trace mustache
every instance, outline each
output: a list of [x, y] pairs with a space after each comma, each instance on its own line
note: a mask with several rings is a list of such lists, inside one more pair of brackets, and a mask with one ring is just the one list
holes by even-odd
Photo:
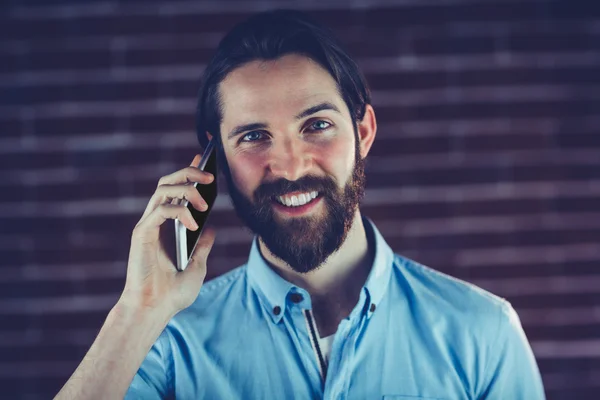
[[335, 182], [332, 178], [326, 177], [310, 176], [306, 176], [294, 181], [292, 181], [282, 178], [275, 181], [263, 183], [255, 190], [254, 197], [255, 202], [270, 201], [271, 197], [281, 196], [287, 193], [296, 191], [305, 192], [317, 191], [321, 193], [328, 194], [334, 193], [337, 187]]

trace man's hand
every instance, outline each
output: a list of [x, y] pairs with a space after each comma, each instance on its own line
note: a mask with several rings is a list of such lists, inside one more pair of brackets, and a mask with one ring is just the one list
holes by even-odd
[[193, 184], [211, 184], [215, 178], [212, 174], [197, 169], [200, 159], [197, 154], [190, 166], [163, 177], [159, 180], [157, 188], [140, 220], [135, 227], [132, 235], [125, 288], [120, 300], [135, 308], [160, 311], [172, 316], [192, 303], [197, 296], [206, 276], [206, 260], [214, 242], [215, 234], [210, 228], [204, 230], [185, 270], [179, 272], [165, 250], [165, 244], [161, 240], [160, 231], [167, 220], [179, 219], [189, 230], [196, 230], [198, 227], [187, 207], [181, 204], [183, 199], [188, 200], [197, 210], [204, 211], [209, 208]]
[[191, 166], [161, 178], [157, 188], [140, 220], [133, 231], [125, 287], [120, 299], [110, 312], [95, 341], [71, 377], [57, 395], [55, 399], [92, 399], [101, 398], [112, 399], [123, 398], [136, 372], [170, 319], [179, 311], [189, 306], [197, 296], [206, 275], [206, 260], [214, 241], [215, 233], [211, 230], [204, 230], [185, 271], [178, 271], [165, 251], [165, 247], [160, 238], [160, 231], [165, 221], [179, 219], [188, 229], [198, 229], [187, 207], [178, 204], [180, 199], [186, 199], [198, 210], [206, 210], [205, 203], [192, 183], [209, 184], [215, 177], [196, 168], [200, 157], [196, 156]]

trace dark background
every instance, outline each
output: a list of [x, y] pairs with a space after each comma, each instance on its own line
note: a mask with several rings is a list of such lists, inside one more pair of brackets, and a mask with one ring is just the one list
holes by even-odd
[[[123, 287], [131, 231], [161, 177], [187, 165], [199, 150], [195, 139], [193, 113], [200, 74], [222, 35], [235, 23], [257, 11], [283, 6], [301, 7], [334, 29], [363, 69], [372, 88], [379, 131], [367, 163], [368, 190], [361, 210], [373, 219], [395, 251], [444, 272], [469, 281], [509, 300], [518, 312], [539, 364], [549, 399], [593, 399], [600, 389], [600, 13], [597, 1], [445, 1], [407, 0], [315, 1], [142, 1], [10, 1], [1, 6], [0, 27], [0, 398], [50, 398], [60, 389], [86, 352]], [[246, 261], [251, 236], [241, 228], [221, 183], [221, 194], [210, 220], [219, 231], [208, 265], [211, 278]]]

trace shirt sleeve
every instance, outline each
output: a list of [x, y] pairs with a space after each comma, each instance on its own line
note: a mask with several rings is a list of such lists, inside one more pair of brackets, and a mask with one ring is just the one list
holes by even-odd
[[130, 386], [124, 398], [128, 400], [139, 399], [163, 399], [169, 397], [169, 390], [170, 384], [169, 380], [168, 367], [164, 360], [169, 359], [169, 343], [164, 330], [151, 349], [134, 377]]
[[545, 395], [542, 380], [535, 358], [522, 327], [517, 313], [509, 303], [505, 301], [500, 316], [500, 323], [498, 327], [496, 341], [491, 343], [491, 350], [485, 373], [485, 380], [487, 384], [482, 395], [478, 396], [480, 400], [500, 400], [504, 399], [523, 400], [545, 400]]

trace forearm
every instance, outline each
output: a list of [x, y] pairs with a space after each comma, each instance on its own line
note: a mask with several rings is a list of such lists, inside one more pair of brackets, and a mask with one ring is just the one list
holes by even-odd
[[119, 302], [110, 312], [96, 339], [81, 363], [56, 397], [56, 399], [112, 399], [123, 398], [133, 378], [152, 346], [168, 323], [170, 316], [157, 312], [151, 313], [147, 311], [142, 312], [136, 307], [132, 307]]

